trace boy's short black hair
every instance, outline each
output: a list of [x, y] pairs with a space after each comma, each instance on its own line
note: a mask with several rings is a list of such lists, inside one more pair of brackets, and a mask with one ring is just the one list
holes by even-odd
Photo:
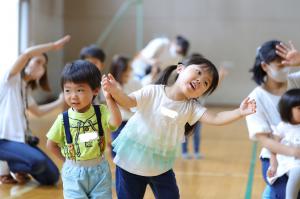
[[292, 89], [290, 90], [289, 90], [283, 94], [279, 102], [279, 110], [282, 121], [293, 124], [292, 108], [298, 106], [300, 106], [300, 89]]
[[74, 61], [66, 64], [62, 72], [61, 79], [61, 86], [62, 90], [66, 82], [81, 83], [87, 83], [91, 88], [93, 90], [97, 88], [100, 88], [101, 84], [101, 73], [98, 69], [93, 63], [83, 60], [76, 60]]
[[97, 46], [93, 44], [88, 46], [87, 46], [81, 49], [80, 54], [80, 59], [84, 59], [83, 60], [89, 57], [97, 58], [99, 60], [103, 63], [105, 61], [106, 57], [106, 56], [103, 50]]

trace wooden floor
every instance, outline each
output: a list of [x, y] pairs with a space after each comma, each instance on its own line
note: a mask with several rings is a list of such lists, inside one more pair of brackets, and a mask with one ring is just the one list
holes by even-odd
[[[180, 152], [174, 169], [180, 191], [181, 198], [186, 199], [234, 199], [245, 198], [245, 194], [247, 186], [251, 157], [252, 147], [252, 142], [248, 140], [248, 135], [244, 119], [226, 126], [219, 127], [203, 125], [202, 133], [201, 150], [206, 158], [199, 160], [185, 160], [180, 157]], [[39, 186], [36, 182], [32, 181], [25, 185], [0, 185], [0, 199], [18, 198], [35, 199], [63, 199], [61, 180], [57, 186], [49, 186], [51, 187]], [[40, 146], [45, 152], [45, 135], [59, 111], [54, 111], [47, 116], [40, 118], [31, 117], [31, 127], [35, 133], [40, 136], [41, 140]], [[261, 176], [260, 165], [257, 154], [253, 181], [252, 194], [253, 199], [261, 198], [261, 194], [264, 188], [264, 183]], [[151, 199], [154, 197], [150, 189], [148, 189], [144, 198]], [[109, 155], [107, 154], [113, 174], [115, 165], [112, 162]], [[50, 154], [50, 155], [61, 169], [62, 163]], [[114, 199], [116, 197], [114, 187], [113, 188]], [[215, 110], [221, 110], [218, 108], [213, 108]]]

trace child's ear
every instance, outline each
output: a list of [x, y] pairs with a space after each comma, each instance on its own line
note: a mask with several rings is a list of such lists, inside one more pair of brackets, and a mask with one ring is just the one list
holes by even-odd
[[183, 71], [185, 67], [183, 64], [178, 64], [176, 70], [177, 73], [179, 73]]
[[93, 90], [93, 95], [96, 96], [99, 94], [100, 90], [100, 88], [97, 88]]

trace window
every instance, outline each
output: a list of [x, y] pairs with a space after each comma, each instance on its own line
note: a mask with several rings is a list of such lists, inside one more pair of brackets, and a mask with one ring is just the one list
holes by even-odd
[[5, 67], [5, 66], [13, 64], [18, 55], [19, 43], [19, 0], [11, 0], [7, 1], [0, 1], [0, 24], [1, 28], [0, 45], [0, 67]]

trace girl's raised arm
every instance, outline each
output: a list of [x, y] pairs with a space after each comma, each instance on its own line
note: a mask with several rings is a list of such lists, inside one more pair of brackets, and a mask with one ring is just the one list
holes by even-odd
[[254, 99], [252, 100], [248, 99], [250, 98], [248, 97], [245, 99], [244, 99], [239, 108], [229, 111], [225, 111], [217, 113], [213, 113], [209, 111], [206, 111], [202, 117], [200, 118], [200, 122], [201, 122], [214, 125], [224, 125], [232, 122], [236, 120], [246, 116], [252, 114], [256, 112], [256, 103]]
[[102, 87], [103, 90], [111, 94], [111, 95], [118, 104], [123, 107], [128, 109], [137, 106], [137, 102], [135, 98], [129, 96], [123, 92], [118, 84], [118, 83], [111, 74], [106, 75], [103, 75], [101, 83]]
[[54, 42], [46, 43], [47, 44], [42, 44], [30, 47], [31, 48], [26, 49], [26, 51], [20, 55], [14, 64], [10, 72], [9, 78], [21, 72], [22, 70], [26, 65], [29, 60], [33, 57], [52, 50], [59, 50], [70, 40], [70, 36], [68, 35]]

